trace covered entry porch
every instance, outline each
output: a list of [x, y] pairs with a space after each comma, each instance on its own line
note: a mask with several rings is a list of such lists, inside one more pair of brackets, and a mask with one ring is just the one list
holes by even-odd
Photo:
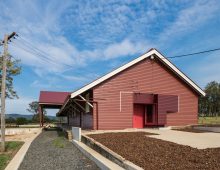
[[98, 120], [98, 102], [94, 101], [92, 97], [92, 91], [88, 91], [84, 93], [77, 96], [73, 98], [70, 97], [65, 103], [57, 114], [58, 117], [63, 116], [67, 117], [66, 129], [67, 128], [72, 126], [76, 127], [80, 127], [83, 129], [98, 129], [98, 123], [96, 122], [94, 122], [94, 114], [93, 114], [95, 111], [96, 120]]
[[40, 91], [39, 101], [39, 105], [38, 110], [39, 114], [40, 126], [43, 126], [45, 122], [44, 119], [44, 114], [45, 116], [44, 110], [47, 109], [60, 109], [64, 103], [68, 98], [70, 94], [69, 92], [61, 92], [45, 91]]

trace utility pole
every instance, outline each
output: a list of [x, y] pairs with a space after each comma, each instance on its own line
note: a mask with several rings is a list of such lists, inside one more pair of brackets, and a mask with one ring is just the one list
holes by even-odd
[[12, 34], [8, 35], [7, 34], [4, 36], [4, 40], [2, 42], [4, 45], [4, 52], [2, 62], [2, 76], [1, 93], [1, 151], [4, 152], [5, 152], [5, 105], [6, 89], [6, 82], [7, 66], [8, 50], [8, 42], [11, 38], [15, 36], [16, 34], [14, 31]]

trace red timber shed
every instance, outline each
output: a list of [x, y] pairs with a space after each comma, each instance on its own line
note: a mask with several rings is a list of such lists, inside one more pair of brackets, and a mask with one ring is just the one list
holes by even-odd
[[113, 71], [75, 91], [68, 97], [60, 110], [57, 114], [57, 116], [67, 116], [69, 121], [69, 126], [79, 126], [85, 129], [114, 129], [137, 128], [142, 128], [150, 126], [179, 126], [192, 124], [196, 124], [198, 120], [198, 97], [206, 95], [205, 94], [202, 89], [197, 85], [165, 57], [155, 49], [151, 49], [150, 51]]

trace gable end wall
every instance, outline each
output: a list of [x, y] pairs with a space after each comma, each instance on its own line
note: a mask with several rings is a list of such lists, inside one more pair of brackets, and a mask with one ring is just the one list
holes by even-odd
[[[179, 95], [179, 113], [167, 113], [167, 122], [166, 126], [176, 126], [192, 124], [196, 124], [198, 119], [197, 115], [198, 111], [198, 95], [187, 85], [179, 78], [170, 71], [157, 60], [146, 59], [142, 61], [118, 74], [100, 84], [93, 89], [93, 96], [98, 102], [98, 109], [99, 129], [116, 129], [133, 128], [133, 92], [160, 94]], [[93, 118], [94, 129], [96, 129], [96, 107], [94, 107]], [[120, 110], [120, 92], [121, 94], [121, 113]]]

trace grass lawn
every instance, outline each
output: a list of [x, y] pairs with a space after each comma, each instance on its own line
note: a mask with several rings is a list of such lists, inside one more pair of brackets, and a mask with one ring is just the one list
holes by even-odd
[[5, 143], [6, 148], [6, 152], [2, 153], [1, 151], [0, 153], [0, 170], [4, 170], [7, 165], [14, 156], [24, 143], [25, 142], [19, 141], [9, 141]]
[[202, 124], [220, 124], [220, 117], [199, 117], [199, 122], [197, 123]]

